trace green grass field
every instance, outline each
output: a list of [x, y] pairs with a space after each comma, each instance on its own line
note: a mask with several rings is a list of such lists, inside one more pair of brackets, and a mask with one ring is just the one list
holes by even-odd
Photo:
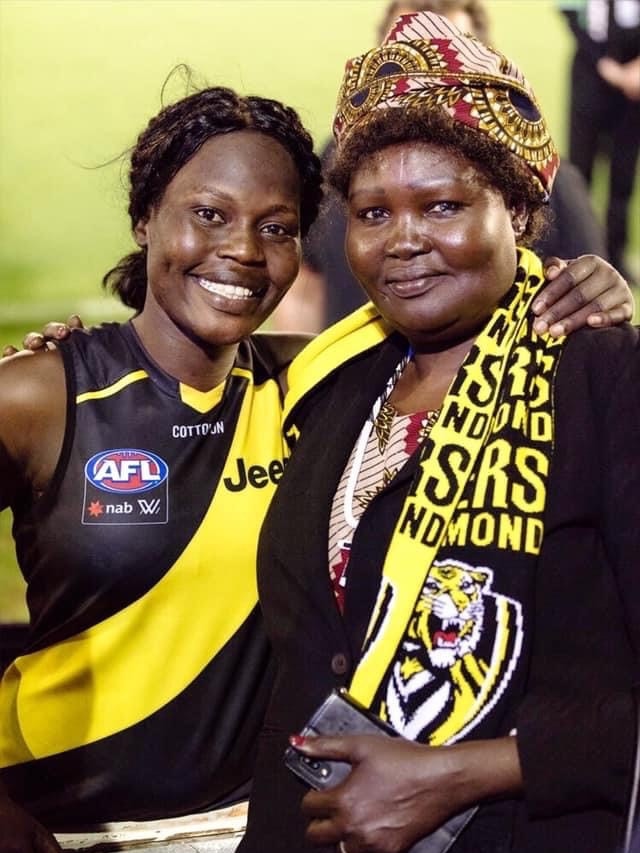
[[[26, 331], [40, 328], [48, 319], [63, 319], [75, 310], [89, 323], [126, 316], [115, 300], [103, 295], [98, 284], [103, 273], [130, 249], [122, 161], [114, 159], [130, 145], [141, 128], [159, 107], [162, 83], [178, 62], [192, 65], [200, 82], [230, 85], [245, 93], [255, 92], [287, 101], [297, 108], [320, 146], [327, 136], [337, 88], [345, 59], [366, 50], [374, 41], [377, 22], [386, 0], [143, 0], [0, 0], [0, 344], [19, 343]], [[552, 0], [486, 0], [492, 19], [493, 42], [518, 63], [533, 84], [561, 150], [565, 143], [565, 115], [571, 38]], [[23, 586], [14, 563], [9, 512], [0, 515], [0, 620], [24, 618]], [[637, 188], [633, 208], [629, 265], [640, 279], [640, 192]], [[169, 83], [168, 99], [184, 95], [184, 84], [175, 76]], [[594, 191], [598, 211], [604, 207], [603, 176]]]

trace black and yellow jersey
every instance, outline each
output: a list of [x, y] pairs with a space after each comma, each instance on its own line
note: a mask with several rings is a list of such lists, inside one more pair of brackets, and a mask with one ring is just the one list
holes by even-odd
[[257, 605], [255, 571], [257, 535], [271, 495], [284, 470], [286, 452], [281, 436], [281, 394], [259, 335], [241, 344], [231, 375], [212, 391], [199, 392], [170, 378], [146, 354], [131, 325], [108, 324], [90, 331], [75, 332], [61, 348], [68, 387], [67, 423], [63, 447], [50, 489], [42, 498], [13, 507], [17, 556], [28, 586], [31, 629], [29, 649], [6, 672], [0, 687], [0, 774], [13, 797], [54, 829], [107, 820], [152, 819], [202, 810], [241, 797], [251, 776], [255, 745], [271, 683], [270, 657]]

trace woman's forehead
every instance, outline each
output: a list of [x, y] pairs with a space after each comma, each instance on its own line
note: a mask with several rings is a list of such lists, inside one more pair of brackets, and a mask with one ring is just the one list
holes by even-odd
[[257, 131], [244, 129], [210, 137], [176, 174], [170, 185], [170, 189], [179, 190], [189, 187], [194, 190], [205, 190], [214, 184], [234, 186], [240, 184], [249, 191], [271, 184], [285, 192], [297, 192], [299, 188], [299, 174], [292, 157], [282, 144], [267, 134]]
[[474, 164], [462, 154], [445, 146], [421, 141], [408, 141], [390, 145], [371, 153], [362, 159], [351, 175], [350, 187], [351, 193], [359, 186], [378, 180], [387, 183], [404, 183], [420, 185], [474, 180], [480, 174]]

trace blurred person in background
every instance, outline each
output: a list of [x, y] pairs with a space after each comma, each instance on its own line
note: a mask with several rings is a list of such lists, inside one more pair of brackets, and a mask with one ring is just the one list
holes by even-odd
[[569, 157], [591, 185], [596, 157], [601, 154], [608, 163], [606, 229], [607, 249], [610, 261], [630, 280], [635, 277], [628, 271], [625, 256], [628, 240], [630, 204], [636, 179], [640, 141], [640, 0], [559, 0], [558, 4], [575, 38], [576, 47], [571, 69], [569, 112]]
[[[272, 317], [271, 327], [282, 331], [295, 330], [316, 333], [340, 319], [365, 302], [366, 296], [350, 270], [344, 251], [346, 216], [342, 200], [329, 190], [317, 220], [304, 243], [304, 260], [299, 277]], [[541, 257], [575, 258], [586, 253], [607, 257], [604, 233], [594, 213], [587, 185], [581, 173], [569, 161], [562, 161], [550, 199], [551, 216], [548, 229], [534, 247]], [[491, 43], [489, 14], [483, 0], [394, 0], [387, 7], [378, 29], [378, 39], [380, 43], [397, 16], [415, 11], [429, 11], [445, 16], [464, 32], [470, 32], [487, 45]], [[329, 168], [335, 152], [335, 144], [330, 140], [321, 154], [324, 169]]]

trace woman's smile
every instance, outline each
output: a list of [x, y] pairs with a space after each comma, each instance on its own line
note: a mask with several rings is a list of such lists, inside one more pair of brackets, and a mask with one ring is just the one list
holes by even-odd
[[266, 291], [266, 287], [256, 291], [254, 291], [248, 288], [236, 285], [229, 285], [219, 282], [210, 281], [203, 278], [198, 278], [199, 285], [208, 292], [233, 300], [243, 300], [255, 298], [262, 296]]
[[268, 288], [268, 283], [261, 287], [255, 288], [249, 288], [240, 283], [226, 282], [199, 276], [194, 276], [199, 286], [209, 293], [236, 302], [241, 301], [256, 300], [264, 296]]

